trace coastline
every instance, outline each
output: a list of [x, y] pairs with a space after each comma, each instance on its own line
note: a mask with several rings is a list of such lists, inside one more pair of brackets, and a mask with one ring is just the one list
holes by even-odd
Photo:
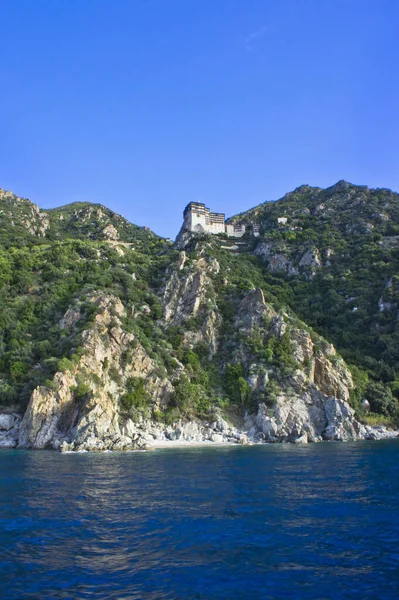
[[[264, 406], [260, 405], [258, 415], [250, 416], [241, 428], [237, 428], [223, 419], [221, 415], [217, 415], [214, 422], [180, 421], [172, 426], [158, 423], [148, 420], [137, 423], [129, 421], [116, 433], [112, 433], [105, 428], [93, 436], [83, 431], [81, 435], [73, 431], [67, 436], [57, 434], [42, 444], [27, 444], [21, 434], [23, 422], [21, 416], [14, 413], [0, 414], [0, 448], [49, 449], [63, 453], [76, 452], [116, 452], [153, 451], [159, 449], [206, 447], [210, 448], [284, 443], [305, 445], [325, 441], [344, 441], [393, 439], [399, 437], [399, 431], [381, 425], [372, 427], [360, 424], [349, 411], [344, 420], [340, 414], [335, 415], [326, 422], [317, 423], [310, 421], [305, 421], [298, 426], [297, 414], [288, 413], [286, 417], [278, 420], [274, 417], [269, 417], [265, 412]], [[348, 410], [349, 406], [343, 405]]]
[[[245, 444], [230, 442], [213, 442], [208, 440], [198, 441], [174, 440], [154, 440], [154, 443], [145, 449], [113, 450], [98, 450], [94, 451], [84, 450], [70, 450], [59, 452], [62, 454], [119, 454], [139, 453], [148, 452], [155, 452], [159, 450], [175, 450], [191, 448], [210, 448], [214, 449], [240, 447], [281, 446], [294, 446], [305, 447], [309, 445], [307, 442], [272, 442], [268, 441], [258, 442], [252, 442], [250, 441]], [[371, 442], [399, 440], [399, 431], [394, 430], [392, 434], [385, 437], [375, 438], [364, 438], [348, 440], [322, 440], [316, 444], [325, 443]]]
[[184, 447], [218, 447], [252, 445], [261, 445], [250, 442], [244, 444], [239, 444], [241, 443], [227, 441], [223, 442], [215, 442], [208, 440], [197, 441], [177, 440], [155, 440], [151, 445], [151, 449], [155, 450], [173, 447], [177, 448]]

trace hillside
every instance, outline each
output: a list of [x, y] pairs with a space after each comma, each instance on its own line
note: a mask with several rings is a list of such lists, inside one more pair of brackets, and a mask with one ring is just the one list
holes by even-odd
[[280, 299], [288, 305], [310, 325], [334, 343], [347, 361], [365, 370], [372, 379], [384, 382], [396, 393], [398, 385], [396, 378], [399, 371], [399, 335], [398, 331], [399, 287], [399, 195], [387, 189], [371, 189], [341, 181], [326, 190], [303, 185], [276, 202], [265, 203], [231, 219], [246, 222], [256, 221], [260, 226], [262, 234], [252, 251], [265, 263], [268, 272], [267, 281], [278, 293]]
[[84, 298], [94, 291], [115, 293], [129, 303], [154, 305], [158, 302], [151, 288], [158, 276], [162, 278], [163, 271], [173, 251], [172, 245], [149, 231], [131, 224], [105, 207], [85, 203], [73, 204], [52, 210], [43, 211], [29, 201], [3, 191], [0, 194], [0, 295], [3, 309], [0, 316], [0, 370], [2, 377], [0, 388], [1, 404], [26, 405], [34, 388], [53, 375], [61, 358], [70, 356], [73, 349], [80, 344], [78, 339], [66, 335], [60, 320], [70, 304], [79, 300], [82, 312], [81, 325], [93, 318], [94, 307]]
[[119, 215], [102, 205], [85, 202], [78, 202], [52, 209], [43, 210], [28, 200], [0, 188], [0, 243], [4, 247], [20, 245], [39, 244], [41, 239], [55, 241], [67, 238], [101, 241], [103, 240], [118, 241], [129, 243], [136, 242], [136, 247], [145, 244], [156, 236], [149, 230], [132, 224]]
[[[395, 282], [396, 259], [395, 236], [398, 196], [386, 190], [372, 191], [340, 182], [327, 191], [303, 186], [275, 203], [266, 203], [232, 219], [260, 223], [261, 236], [243, 239], [245, 251], [235, 252], [224, 236], [189, 236], [180, 252], [168, 241], [132, 224], [103, 206], [84, 202], [46, 211], [8, 192], [0, 193], [0, 400], [9, 428], [0, 426], [0, 444], [42, 448], [107, 449], [143, 447], [158, 436], [182, 436], [216, 441], [250, 439], [257, 441], [317, 441], [321, 439], [353, 439], [380, 435], [368, 427], [367, 421], [394, 423], [398, 416], [394, 354], [387, 355], [387, 345], [396, 343]], [[366, 416], [360, 401], [366, 395], [376, 416]], [[349, 369], [339, 353], [351, 363]]]

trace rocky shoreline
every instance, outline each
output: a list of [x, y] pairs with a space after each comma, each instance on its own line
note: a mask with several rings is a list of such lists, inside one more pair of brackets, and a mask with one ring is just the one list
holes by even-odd
[[[229, 351], [233, 366], [238, 365], [246, 379], [240, 378], [258, 411], [254, 414], [235, 416], [233, 425], [217, 406], [209, 407], [210, 415], [206, 421], [190, 420], [177, 416], [172, 425], [160, 422], [173, 401], [180, 384], [180, 394], [204, 394], [204, 390], [191, 382], [192, 368], [173, 358], [174, 369], [161, 368], [159, 361], [132, 331], [124, 331], [124, 322], [130, 312], [117, 297], [94, 293], [87, 298], [96, 314], [92, 323], [81, 332], [82, 346], [74, 361], [66, 362], [47, 385], [39, 385], [33, 391], [23, 417], [16, 407], [0, 411], [0, 448], [52, 449], [63, 452], [78, 451], [124, 451], [147, 450], [161, 445], [183, 443], [212, 444], [309, 443], [324, 441], [349, 441], [363, 439], [383, 439], [395, 437], [399, 434], [382, 426], [370, 427], [358, 421], [349, 401], [354, 384], [350, 371], [333, 346], [306, 329], [284, 312], [277, 313], [266, 301], [262, 289], [254, 289], [247, 292], [237, 308], [233, 323], [238, 333]], [[189, 258], [181, 252], [178, 269], [172, 271], [163, 292], [164, 326], [181, 326], [188, 318], [197, 317], [200, 304], [206, 301], [206, 290], [213, 285], [208, 271], [220, 270], [220, 265], [202, 258], [197, 259], [189, 275], [180, 273]], [[221, 343], [219, 332], [222, 316], [212, 307], [199, 331], [188, 331], [181, 344], [191, 349], [200, 343], [209, 351], [209, 360], [214, 356]], [[263, 353], [271, 339], [275, 347], [283, 347], [288, 335], [291, 368], [284, 368], [284, 361], [269, 363], [251, 350], [254, 339]], [[146, 410], [139, 410], [125, 403], [127, 392], [132, 384], [140, 384]], [[68, 309], [59, 324], [72, 331], [82, 316], [80, 304]], [[199, 369], [199, 359], [192, 350], [185, 350], [193, 360]], [[235, 397], [235, 411], [239, 403], [235, 388], [229, 392]], [[176, 415], [181, 415], [190, 411], [181, 410]], [[133, 403], [138, 399], [131, 393]]]
[[314, 419], [315, 409], [314, 403], [310, 405], [313, 409], [313, 419], [309, 418], [301, 422], [298, 413], [298, 406], [284, 405], [275, 407], [272, 417], [265, 404], [260, 404], [258, 413], [248, 417], [241, 429], [229, 424], [220, 414], [216, 414], [213, 422], [179, 421], [171, 426], [144, 419], [135, 424], [130, 418], [121, 428], [120, 433], [109, 435], [104, 431], [100, 437], [90, 435], [83, 440], [73, 436], [74, 432], [67, 437], [57, 436], [45, 446], [24, 443], [21, 427], [22, 417], [16, 413], [0, 413], [0, 448], [43, 448], [63, 452], [147, 451], [159, 448], [204, 445], [218, 446], [225, 445], [247, 445], [271, 443], [289, 443], [302, 444], [326, 441], [345, 441], [390, 439], [399, 437], [399, 432], [383, 426], [370, 426], [362, 424], [354, 418], [354, 412], [347, 403], [331, 398], [324, 402], [325, 412], [324, 419], [318, 421]]

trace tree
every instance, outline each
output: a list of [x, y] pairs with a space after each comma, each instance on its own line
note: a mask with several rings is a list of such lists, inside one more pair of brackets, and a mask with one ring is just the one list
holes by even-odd
[[227, 364], [225, 371], [225, 387], [226, 391], [232, 400], [243, 405], [247, 403], [251, 390], [251, 389], [244, 377], [244, 367], [238, 363], [236, 364]]
[[372, 381], [368, 385], [366, 391], [366, 397], [370, 404], [370, 408], [372, 412], [382, 414], [388, 416], [394, 416], [398, 411], [398, 403], [396, 399], [392, 394], [391, 390], [381, 382]]

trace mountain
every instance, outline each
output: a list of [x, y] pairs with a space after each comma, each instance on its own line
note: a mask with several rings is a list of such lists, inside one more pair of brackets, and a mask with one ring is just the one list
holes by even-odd
[[123, 218], [100, 205], [81, 203], [44, 211], [27, 200], [3, 191], [0, 194], [0, 277], [2, 308], [0, 319], [0, 371], [2, 375], [0, 393], [2, 404], [15, 403], [26, 406], [33, 389], [54, 373], [58, 359], [69, 356], [75, 341], [66, 334], [59, 322], [69, 305], [80, 299], [82, 315], [81, 324], [93, 317], [94, 307], [83, 298], [96, 290], [121, 295], [126, 302], [152, 305], [159, 301], [149, 288], [158, 275], [162, 278], [164, 268], [173, 252], [172, 245], [148, 230], [131, 224]]
[[347, 361], [363, 369], [373, 379], [384, 382], [396, 393], [398, 387], [399, 361], [399, 195], [387, 189], [371, 189], [341, 181], [326, 190], [303, 185], [276, 202], [262, 204], [247, 212], [232, 218], [233, 222], [257, 222], [263, 235], [256, 242], [253, 251], [266, 265], [269, 275], [266, 280], [278, 291], [278, 296], [311, 326], [334, 343]]
[[38, 244], [38, 238], [55, 241], [67, 238], [98, 241], [105, 240], [127, 242], [134, 242], [139, 245], [154, 237], [153, 233], [147, 228], [139, 227], [132, 224], [119, 215], [102, 205], [85, 202], [77, 202], [53, 209], [43, 210], [28, 200], [0, 188], [0, 242], [3, 247], [21, 245]]
[[[393, 435], [380, 426], [395, 424], [398, 417], [395, 368], [396, 312], [396, 217], [399, 212], [398, 196], [387, 190], [371, 190], [341, 182], [326, 190], [303, 186], [274, 203], [265, 203], [230, 220], [260, 225], [260, 236], [245, 235], [240, 245], [218, 235], [185, 235], [183, 249], [128, 221], [101, 205], [80, 203], [46, 211], [8, 192], [0, 191], [0, 403], [0, 446], [97, 450], [143, 448], [159, 437], [220, 441], [317, 441], [321, 439], [352, 439]], [[368, 415], [362, 396], [367, 395], [373, 413]]]

